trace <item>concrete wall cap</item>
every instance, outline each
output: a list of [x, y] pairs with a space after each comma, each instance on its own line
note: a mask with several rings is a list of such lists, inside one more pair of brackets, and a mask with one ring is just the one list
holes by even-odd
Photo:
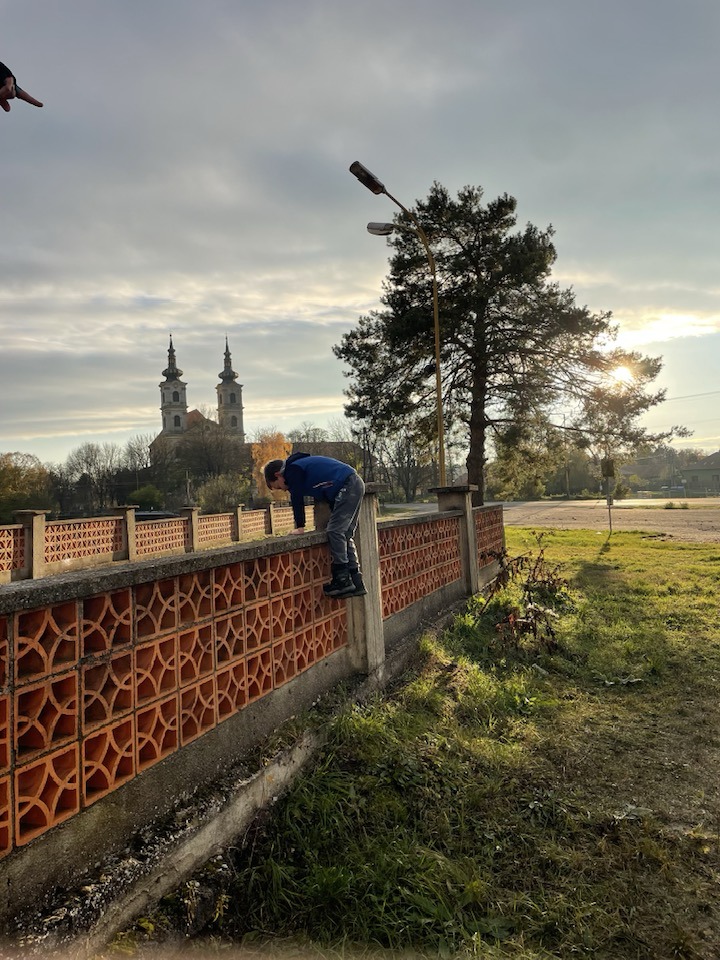
[[468, 484], [470, 485], [459, 485], [429, 488], [429, 493], [448, 493], [453, 492], [470, 493], [475, 492], [479, 489], [477, 485]]

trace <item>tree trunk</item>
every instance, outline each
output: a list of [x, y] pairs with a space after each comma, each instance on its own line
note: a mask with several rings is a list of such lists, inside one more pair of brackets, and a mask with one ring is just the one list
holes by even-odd
[[485, 393], [486, 379], [483, 370], [478, 369], [481, 365], [477, 363], [473, 380], [470, 409], [469, 430], [469, 451], [467, 459], [468, 483], [477, 486], [478, 490], [472, 494], [472, 506], [484, 505], [484, 475], [485, 453], [486, 427], [484, 405], [485, 407]]

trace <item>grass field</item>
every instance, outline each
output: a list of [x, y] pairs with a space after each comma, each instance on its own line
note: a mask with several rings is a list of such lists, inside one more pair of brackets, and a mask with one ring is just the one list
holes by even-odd
[[300, 780], [243, 848], [231, 851], [165, 902], [147, 929], [179, 928], [192, 917], [192, 891], [206, 883], [215, 893], [213, 917], [199, 944], [205, 950], [274, 936], [322, 946], [327, 956], [384, 948], [414, 954], [538, 960], [542, 958], [713, 958], [720, 956], [720, 804], [717, 793], [720, 770], [720, 632], [717, 625], [720, 547], [623, 533], [608, 537], [589, 531], [555, 531], [538, 538], [525, 528], [507, 529], [509, 558], [522, 557], [515, 577], [488, 602], [476, 598], [448, 632], [423, 639], [423, 666], [383, 698], [367, 706], [348, 708], [333, 724], [330, 744], [312, 773]]

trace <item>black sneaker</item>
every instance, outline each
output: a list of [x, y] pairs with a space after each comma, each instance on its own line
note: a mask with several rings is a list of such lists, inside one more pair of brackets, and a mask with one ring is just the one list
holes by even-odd
[[360, 597], [367, 595], [367, 591], [361, 573], [358, 571], [350, 571], [350, 576], [354, 586], [354, 592], [351, 596]]
[[323, 590], [326, 596], [333, 598], [341, 598], [355, 595], [355, 586], [347, 569], [334, 572], [331, 582], [323, 586]]

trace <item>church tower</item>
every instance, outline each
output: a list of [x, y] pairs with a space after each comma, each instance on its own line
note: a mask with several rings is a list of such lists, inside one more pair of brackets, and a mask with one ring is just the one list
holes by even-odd
[[245, 442], [243, 422], [242, 385], [236, 383], [238, 374], [233, 371], [227, 337], [226, 338], [224, 361], [224, 370], [219, 374], [220, 382], [216, 386], [218, 398], [218, 422], [221, 427], [238, 438], [241, 443]]
[[166, 379], [159, 384], [161, 394], [162, 434], [167, 437], [179, 437], [187, 429], [187, 414], [186, 383], [180, 380], [183, 371], [177, 368], [172, 336], [170, 336], [168, 355], [168, 367], [161, 373]]

